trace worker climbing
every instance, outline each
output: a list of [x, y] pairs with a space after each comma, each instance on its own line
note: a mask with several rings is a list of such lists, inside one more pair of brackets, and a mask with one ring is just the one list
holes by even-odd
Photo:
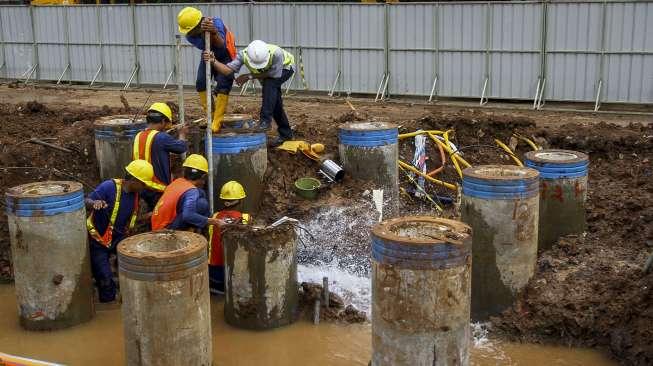
[[118, 243], [125, 238], [134, 227], [138, 218], [140, 193], [152, 186], [152, 181], [154, 173], [152, 165], [145, 160], [134, 160], [126, 166], [124, 178], [106, 180], [96, 187], [85, 200], [86, 208], [90, 213], [86, 222], [88, 231], [92, 272], [98, 291], [100, 303], [114, 302], [116, 298], [116, 285], [114, 281], [110, 263], [110, 255], [115, 254]]
[[[222, 186], [220, 193], [220, 198], [225, 209], [217, 212], [211, 218], [221, 220], [226, 224], [247, 224], [251, 223], [251, 218], [249, 214], [241, 212], [242, 200], [247, 196], [243, 186], [238, 181], [229, 181]], [[224, 293], [224, 257], [222, 239], [220, 228], [213, 225], [208, 225], [209, 247], [209, 285], [211, 293], [215, 293], [220, 294]]]
[[196, 154], [190, 154], [183, 163], [183, 177], [178, 178], [168, 185], [156, 205], [151, 218], [152, 230], [165, 229], [199, 231], [205, 228], [207, 224], [219, 226], [223, 224], [222, 220], [211, 218], [206, 194], [203, 188], [206, 184], [208, 169], [208, 162], [203, 156]]
[[152, 104], [146, 113], [147, 129], [138, 133], [134, 139], [132, 156], [133, 160], [144, 160], [153, 165], [154, 173], [152, 191], [148, 191], [143, 193], [142, 197], [151, 211], [165, 188], [172, 180], [170, 161], [170, 153], [179, 154], [185, 153], [188, 149], [186, 138], [188, 128], [184, 126], [180, 128], [178, 134], [180, 139], [176, 139], [164, 131], [172, 126], [172, 112], [169, 106], [165, 103], [158, 102]]
[[239, 75], [236, 79], [237, 85], [243, 85], [246, 81], [256, 79], [262, 83], [262, 102], [259, 124], [261, 129], [269, 129], [273, 118], [277, 124], [279, 136], [272, 142], [272, 146], [278, 146], [287, 140], [292, 140], [293, 134], [289, 121], [283, 106], [281, 86], [292, 77], [294, 70], [294, 56], [278, 46], [266, 43], [260, 40], [256, 40], [251, 42], [245, 50], [239, 52], [234, 60], [225, 64], [212, 52], [204, 52], [203, 59], [211, 64], [213, 68], [226, 77], [237, 73], [244, 64], [251, 73]]
[[[204, 17], [199, 9], [192, 7], [185, 7], [178, 14], [178, 31], [185, 35], [189, 43], [201, 50], [205, 50], [204, 33], [209, 31], [211, 51], [219, 62], [230, 63], [236, 56], [235, 38], [233, 34], [219, 17]], [[218, 84], [214, 92], [217, 103], [211, 103], [214, 107], [212, 119], [212, 130], [215, 134], [219, 131], [228, 103], [229, 96], [234, 80], [233, 75], [223, 75], [212, 71], [212, 78]], [[201, 58], [198, 68], [196, 82], [196, 89], [199, 94], [200, 103], [205, 111], [207, 107], [205, 61]]]

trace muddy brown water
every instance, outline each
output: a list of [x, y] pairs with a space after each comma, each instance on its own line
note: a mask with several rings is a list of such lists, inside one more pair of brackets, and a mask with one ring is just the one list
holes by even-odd
[[[283, 365], [293, 366], [316, 365], [366, 365], [370, 359], [371, 345], [371, 325], [341, 325], [321, 323], [318, 327], [303, 320], [287, 327], [261, 332], [243, 330], [232, 328], [224, 322], [222, 301], [212, 297], [213, 344], [214, 366]], [[70, 365], [123, 365], [123, 331], [120, 309], [99, 311], [92, 321], [73, 328], [54, 332], [29, 332], [20, 328], [16, 312], [16, 302], [13, 285], [0, 285], [0, 352]], [[596, 350], [487, 341], [472, 350], [472, 366], [502, 365], [557, 366], [611, 366], [617, 364]]]

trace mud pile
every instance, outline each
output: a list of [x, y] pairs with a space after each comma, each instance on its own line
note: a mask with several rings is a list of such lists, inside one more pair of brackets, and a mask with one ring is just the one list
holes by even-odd
[[360, 311], [351, 305], [346, 305], [343, 299], [338, 295], [332, 292], [329, 295], [329, 307], [325, 305], [323, 299], [323, 286], [318, 284], [304, 282], [300, 284], [299, 299], [299, 308], [300, 316], [307, 320], [312, 320], [314, 315], [316, 301], [321, 301], [320, 314], [320, 321], [354, 323], [363, 323], [367, 321], [367, 317], [365, 312]]
[[636, 125], [622, 128], [602, 123], [589, 127], [567, 125], [541, 134], [555, 147], [590, 152], [590, 168], [588, 206], [588, 229], [585, 235], [569, 236], [560, 239], [557, 245], [549, 251], [540, 254], [536, 275], [514, 306], [501, 317], [494, 319], [496, 327], [512, 337], [526, 341], [549, 341], [609, 348], [623, 364], [649, 365], [653, 362], [653, 274], [644, 275], [642, 268], [653, 247], [653, 128]]

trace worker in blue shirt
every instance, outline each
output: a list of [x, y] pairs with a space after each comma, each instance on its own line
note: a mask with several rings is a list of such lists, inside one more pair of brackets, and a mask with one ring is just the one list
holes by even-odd
[[152, 230], [159, 230], [166, 229], [200, 231], [208, 225], [220, 225], [224, 222], [220, 219], [210, 218], [211, 214], [208, 208], [206, 194], [202, 188], [205, 186], [208, 172], [208, 162], [202, 155], [192, 154], [187, 157], [183, 164], [184, 170], [184, 176], [176, 179], [166, 187], [153, 212], [151, 219]]
[[154, 170], [153, 187], [153, 191], [144, 192], [142, 197], [148, 205], [151, 211], [159, 198], [161, 193], [172, 180], [170, 161], [170, 154], [181, 154], [187, 152], [188, 148], [186, 137], [188, 130], [187, 126], [180, 128], [178, 134], [180, 139], [176, 139], [164, 131], [172, 127], [172, 112], [169, 106], [165, 103], [156, 102], [152, 104], [146, 113], [147, 129], [138, 133], [134, 138], [133, 149], [133, 160], [144, 160], [152, 164]]
[[153, 171], [152, 165], [143, 160], [136, 160], [127, 165], [124, 179], [108, 179], [96, 187], [85, 200], [86, 208], [90, 213], [86, 221], [89, 239], [92, 272], [98, 289], [99, 301], [103, 303], [114, 301], [116, 296], [116, 286], [113, 280], [113, 275], [109, 259], [110, 255], [116, 252], [117, 244], [127, 236], [130, 230], [134, 228], [139, 210], [138, 206], [140, 193], [152, 185]]
[[[224, 63], [230, 63], [236, 56], [235, 38], [233, 34], [219, 17], [204, 17], [199, 9], [192, 7], [185, 7], [178, 14], [178, 29], [180, 33], [185, 35], [189, 43], [203, 52], [205, 48], [204, 33], [209, 31], [211, 39], [210, 43], [211, 49], [217, 60]], [[234, 75], [222, 75], [211, 70], [212, 78], [218, 85], [214, 92], [216, 101], [213, 105], [212, 129], [215, 134], [219, 131], [228, 102], [228, 97], [233, 85]], [[198, 67], [196, 83], [196, 89], [199, 94], [201, 107], [206, 111], [207, 90], [206, 81], [205, 64], [202, 58]]]

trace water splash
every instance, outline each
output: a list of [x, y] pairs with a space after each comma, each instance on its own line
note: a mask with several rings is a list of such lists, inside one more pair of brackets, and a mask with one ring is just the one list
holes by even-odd
[[362, 277], [344, 270], [335, 263], [324, 265], [298, 265], [298, 278], [300, 282], [313, 282], [321, 285], [323, 277], [328, 277], [330, 291], [337, 294], [342, 297], [346, 305], [350, 304], [359, 310], [364, 311], [369, 318], [371, 311], [371, 283], [370, 279], [366, 277]]

